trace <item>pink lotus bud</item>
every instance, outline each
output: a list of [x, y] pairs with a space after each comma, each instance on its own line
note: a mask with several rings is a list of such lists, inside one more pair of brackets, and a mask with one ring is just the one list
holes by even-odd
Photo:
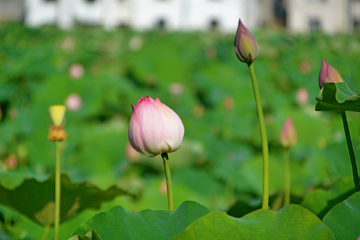
[[319, 75], [319, 86], [321, 90], [322, 88], [326, 82], [332, 82], [336, 83], [340, 82], [344, 82], [343, 78], [341, 76], [338, 71], [329, 64], [323, 59], [321, 69]]
[[257, 44], [256, 40], [242, 23], [240, 19], [239, 18], [238, 28], [236, 33], [235, 42], [235, 52], [240, 61], [247, 63], [249, 65], [256, 59], [257, 55]]
[[182, 144], [184, 132], [184, 127], [182, 122], [178, 115], [172, 110], [161, 102], [159, 98], [153, 99], [147, 96], [146, 98], [141, 97], [135, 107], [132, 105], [133, 112], [130, 121], [128, 134], [130, 143], [135, 150], [145, 155], [151, 156], [155, 156], [159, 154], [172, 152], [178, 149]]
[[281, 145], [285, 148], [289, 148], [295, 145], [297, 140], [297, 133], [295, 127], [291, 118], [289, 118], [291, 117], [287, 118], [282, 128], [280, 135], [280, 141]]

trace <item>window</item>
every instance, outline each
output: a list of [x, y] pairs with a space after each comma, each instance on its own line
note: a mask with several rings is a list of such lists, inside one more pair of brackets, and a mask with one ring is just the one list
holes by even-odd
[[309, 30], [312, 32], [317, 32], [321, 30], [321, 24], [320, 20], [316, 18], [312, 18], [311, 20], [310, 18], [309, 25]]
[[354, 19], [353, 22], [353, 31], [356, 32], [360, 32], [360, 19]]
[[217, 31], [219, 27], [219, 21], [215, 18], [214, 18], [210, 20], [210, 29], [213, 31]]
[[166, 20], [163, 18], [161, 18], [157, 21], [156, 26], [158, 29], [165, 29], [167, 24], [166, 25]]

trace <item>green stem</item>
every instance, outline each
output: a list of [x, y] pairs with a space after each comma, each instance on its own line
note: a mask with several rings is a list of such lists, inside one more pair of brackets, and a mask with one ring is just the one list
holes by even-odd
[[284, 205], [286, 205], [290, 204], [290, 168], [289, 153], [289, 149], [287, 148], [285, 149], [284, 150]]
[[358, 173], [354, 152], [351, 139], [348, 125], [345, 111], [342, 111], [341, 114], [344, 128], [346, 139], [350, 157], [352, 168], [354, 184], [355, 184], [355, 189], [356, 191], [360, 191], [360, 189]]
[[47, 238], [48, 233], [50, 229], [50, 225], [46, 225], [44, 231], [42, 238], [40, 239], [44, 240], [48, 239]]
[[61, 188], [60, 169], [60, 150], [59, 148], [60, 142], [58, 141], [55, 142], [56, 150], [55, 148], [56, 159], [56, 163], [55, 182], [55, 212], [54, 231], [54, 240], [57, 240], [58, 238], [59, 227], [60, 217], [60, 206], [61, 192]]
[[263, 194], [262, 209], [268, 209], [269, 207], [269, 160], [268, 145], [265, 126], [264, 119], [259, 92], [255, 73], [253, 64], [252, 62], [249, 66], [250, 73], [252, 81], [255, 98], [258, 117], [259, 121], [261, 137], [262, 141], [263, 161]]
[[173, 210], [173, 201], [172, 186], [171, 181], [170, 170], [168, 162], [168, 154], [166, 153], [162, 153], [161, 156], [163, 160], [164, 164], [165, 173], [167, 189], [168, 202], [169, 210]]

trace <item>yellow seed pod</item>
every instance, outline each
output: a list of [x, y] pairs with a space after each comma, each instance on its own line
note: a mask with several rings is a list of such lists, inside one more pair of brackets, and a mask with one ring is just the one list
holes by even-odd
[[63, 105], [53, 105], [49, 107], [49, 111], [51, 120], [54, 126], [60, 126], [63, 121], [65, 113], [65, 106]]
[[48, 139], [53, 142], [56, 141], [62, 141], [66, 139], [66, 133], [64, 129], [60, 126], [54, 126], [50, 128], [49, 132]]

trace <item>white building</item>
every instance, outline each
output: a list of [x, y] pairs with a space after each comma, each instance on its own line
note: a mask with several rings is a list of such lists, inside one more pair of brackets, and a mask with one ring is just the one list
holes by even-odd
[[301, 32], [303, 33], [313, 31], [322, 31], [331, 34], [339, 32], [346, 32], [350, 33], [356, 30], [358, 31], [360, 27], [360, 0], [287, 0], [287, 28], [294, 32]]
[[151, 29], [155, 27], [160, 27], [171, 30], [184, 30], [188, 31], [197, 30], [204, 30], [216, 27], [219, 30], [225, 32], [233, 32], [237, 27], [238, 19], [241, 18], [245, 25], [249, 28], [255, 27], [261, 25], [261, 16], [259, 4], [259, 0], [26, 0], [26, 8], [25, 23], [29, 26], [36, 27], [48, 24], [57, 24], [62, 28], [70, 28], [77, 22], [93, 25], [101, 25], [108, 29], [115, 28], [119, 26], [128, 26], [137, 30], [142, 30]]

